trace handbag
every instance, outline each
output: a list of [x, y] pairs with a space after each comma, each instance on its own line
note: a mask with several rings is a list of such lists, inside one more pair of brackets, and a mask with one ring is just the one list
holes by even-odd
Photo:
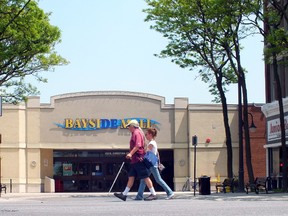
[[165, 169], [165, 167], [160, 161], [160, 155], [158, 151], [157, 153], [159, 162], [158, 167], [158, 169], [160, 173]]
[[160, 172], [161, 173], [165, 168], [165, 166], [161, 163], [159, 163], [158, 168]]
[[153, 152], [149, 151], [148, 150], [144, 156], [144, 160], [143, 161], [148, 169], [156, 164], [158, 160], [158, 158]]

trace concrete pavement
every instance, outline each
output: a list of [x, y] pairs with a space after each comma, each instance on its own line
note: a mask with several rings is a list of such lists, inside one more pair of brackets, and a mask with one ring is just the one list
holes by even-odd
[[181, 216], [192, 215], [199, 216], [206, 215], [235, 216], [252, 215], [271, 216], [288, 215], [288, 194], [280, 193], [272, 193], [268, 194], [262, 193], [258, 194], [252, 193], [247, 194], [245, 193], [213, 193], [210, 195], [200, 195], [197, 193], [195, 197], [193, 192], [175, 192], [175, 199], [169, 200], [165, 200], [166, 194], [162, 192], [157, 192], [158, 199], [153, 201], [134, 201], [135, 193], [130, 193], [125, 202], [113, 196], [113, 193], [23, 193], [11, 193], [3, 194], [0, 198], [0, 215], [3, 216], [52, 216], [56, 215], [67, 216], [88, 216], [92, 215], [111, 216], [137, 216], [146, 215], [169, 216]]
[[[202, 195], [197, 192], [194, 197], [194, 192], [174, 192], [175, 196], [174, 199], [182, 199], [205, 200], [212, 200], [217, 201], [222, 200], [239, 201], [243, 200], [250, 201], [288, 201], [288, 193], [278, 193], [270, 192], [267, 194], [264, 192], [257, 194], [253, 192], [248, 194], [235, 192], [236, 193], [217, 193], [213, 192], [209, 195]], [[109, 193], [105, 193], [6, 193], [8, 194], [2, 193], [0, 199], [1, 200], [18, 200], [46, 198], [59, 198], [80, 197], [78, 198], [85, 197], [101, 197], [105, 198], [110, 197], [114, 197], [113, 192]], [[158, 199], [165, 199], [167, 193], [163, 192], [157, 192]], [[136, 196], [136, 192], [130, 192], [127, 199], [132, 199]], [[147, 191], [144, 195], [150, 195]]]

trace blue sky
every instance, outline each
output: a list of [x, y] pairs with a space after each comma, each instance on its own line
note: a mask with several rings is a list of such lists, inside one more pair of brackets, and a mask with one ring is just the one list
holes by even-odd
[[[54, 72], [49, 72], [42, 75], [49, 79], [47, 84], [34, 83], [40, 91], [41, 103], [50, 103], [50, 97], [58, 94], [87, 91], [127, 91], [149, 93], [165, 97], [166, 103], [174, 103], [174, 97], [188, 97], [190, 104], [209, 104], [213, 98], [208, 91], [208, 86], [199, 79], [196, 72], [180, 68], [168, 59], [157, 58], [153, 54], [158, 53], [165, 47], [166, 41], [161, 34], [149, 28], [150, 23], [144, 22], [145, 14], [141, 11], [147, 7], [144, 0], [70, 0], [39, 0], [39, 7], [46, 12], [51, 12], [50, 23], [59, 27], [62, 33], [62, 42], [56, 46], [56, 51], [70, 62], [68, 66], [56, 67]], [[249, 39], [243, 43], [242, 62], [244, 67], [248, 70], [247, 79], [248, 98], [250, 103], [265, 103], [264, 85], [264, 66], [262, 54], [263, 46], [260, 36]], [[237, 105], [237, 84], [231, 87], [227, 97], [228, 103]]]

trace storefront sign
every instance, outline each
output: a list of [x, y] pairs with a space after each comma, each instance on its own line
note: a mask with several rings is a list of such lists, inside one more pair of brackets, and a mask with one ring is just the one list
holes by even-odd
[[93, 130], [108, 129], [108, 128], [113, 129], [122, 128], [126, 128], [126, 126], [131, 119], [135, 119], [138, 121], [141, 128], [147, 128], [160, 124], [160, 123], [156, 121], [151, 119], [141, 118], [135, 118], [115, 119], [94, 119], [80, 118], [74, 119], [68, 118], [66, 119], [65, 119], [63, 124], [57, 123], [54, 124], [58, 126], [65, 129], [74, 130], [89, 131]]
[[[269, 144], [277, 142], [280, 142], [281, 138], [281, 133], [280, 122], [279, 117], [274, 118], [272, 119], [267, 121], [267, 143]], [[285, 116], [284, 119], [285, 128], [286, 138], [288, 138], [288, 116]]]
[[72, 164], [70, 163], [64, 163], [63, 166], [63, 176], [72, 176], [73, 175]]

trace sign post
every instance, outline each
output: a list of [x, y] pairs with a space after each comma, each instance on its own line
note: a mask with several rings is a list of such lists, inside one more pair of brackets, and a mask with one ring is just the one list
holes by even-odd
[[196, 185], [196, 148], [198, 140], [198, 138], [195, 134], [192, 138], [192, 144], [194, 147], [194, 195], [195, 197]]

